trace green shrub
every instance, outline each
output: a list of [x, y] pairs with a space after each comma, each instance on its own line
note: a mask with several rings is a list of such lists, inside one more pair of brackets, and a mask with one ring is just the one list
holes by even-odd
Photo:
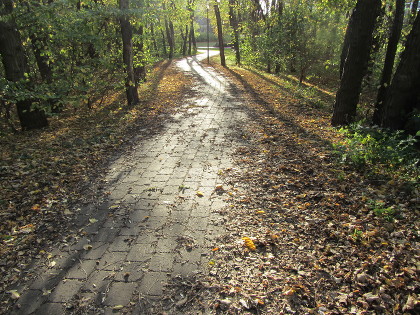
[[411, 135], [407, 135], [400, 131], [395, 132], [377, 127], [366, 127], [359, 124], [355, 124], [348, 127], [339, 129], [345, 136], [345, 140], [341, 143], [334, 146], [342, 163], [349, 165], [360, 171], [365, 171], [372, 174], [381, 174], [399, 178], [413, 182], [418, 186], [420, 173], [418, 165], [420, 164], [419, 151], [416, 147], [417, 139]]

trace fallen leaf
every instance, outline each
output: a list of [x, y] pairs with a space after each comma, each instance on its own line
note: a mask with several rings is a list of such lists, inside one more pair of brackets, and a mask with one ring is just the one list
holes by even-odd
[[198, 197], [204, 197], [204, 196], [203, 192], [199, 191], [197, 191], [196, 194]]
[[90, 218], [89, 221], [92, 225], [93, 224], [97, 222], [98, 222], [98, 220], [94, 218]]
[[248, 237], [243, 237], [242, 240], [243, 240], [246, 247], [252, 251], [255, 251], [256, 249], [256, 247], [253, 241]]
[[92, 249], [94, 247], [92, 245], [88, 244], [84, 245], [83, 248], [87, 251]]
[[11, 294], [11, 298], [15, 300], [18, 299], [19, 299], [20, 295], [18, 291], [16, 290], [11, 290], [6, 292]]
[[124, 308], [124, 306], [122, 305], [115, 305], [113, 308], [113, 310], [120, 310]]

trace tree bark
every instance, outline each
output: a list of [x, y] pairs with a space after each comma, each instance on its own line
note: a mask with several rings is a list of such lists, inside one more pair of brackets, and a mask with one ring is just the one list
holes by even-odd
[[187, 55], [187, 46], [189, 38], [189, 32], [188, 25], [185, 25], [185, 37], [184, 35], [182, 27], [181, 30], [181, 36], [183, 40], [183, 43], [181, 51], [182, 55], [185, 56]]
[[[13, 82], [18, 82], [25, 78], [25, 73], [29, 73], [29, 68], [26, 56], [23, 47], [19, 31], [17, 29], [15, 22], [8, 16], [4, 21], [0, 21], [0, 54], [2, 58], [6, 79]], [[28, 99], [16, 101], [18, 115], [22, 130], [28, 130], [41, 128], [47, 126], [48, 122], [44, 111], [38, 108], [33, 108], [32, 100]], [[11, 0], [4, 0], [4, 9], [1, 15], [4, 16], [12, 13], [13, 8], [13, 4]]]
[[168, 58], [171, 59], [173, 58], [174, 52], [174, 41], [172, 37], [172, 33], [169, 24], [169, 23], [165, 18], [165, 25], [167, 41], [169, 46], [169, 53]]
[[385, 99], [386, 91], [391, 81], [395, 58], [399, 40], [400, 40], [404, 17], [405, 3], [400, 0], [396, 0], [395, 14], [390, 36], [389, 39], [386, 54], [384, 65], [381, 77], [380, 86], [378, 91], [377, 100], [375, 105], [375, 109], [373, 117], [373, 122], [378, 125], [381, 125], [381, 121], [383, 107], [383, 103]]
[[344, 60], [342, 67], [341, 74], [340, 86], [337, 93], [334, 107], [334, 111], [331, 122], [333, 126], [349, 124], [354, 121], [356, 114], [356, 110], [361, 90], [361, 85], [363, 78], [366, 73], [370, 52], [372, 40], [372, 35], [381, 4], [381, 0], [358, 0], [354, 11], [350, 19], [346, 34], [347, 42], [343, 47], [342, 60]]
[[405, 49], [401, 56], [401, 60], [397, 68], [390, 87], [387, 92], [384, 104], [383, 114], [381, 118], [382, 126], [396, 130], [404, 128], [410, 113], [415, 108], [420, 106], [420, 19], [420, 14], [417, 15], [411, 31], [407, 38]]
[[146, 70], [144, 56], [144, 29], [143, 25], [140, 25], [137, 31], [138, 36], [139, 34], [140, 40], [139, 42], [136, 46], [138, 53], [141, 57], [141, 65], [139, 65], [134, 69], [135, 75], [135, 80], [138, 84], [138, 82], [142, 82], [146, 80]]
[[159, 57], [159, 51], [158, 46], [154, 29], [154, 27], [153, 23], [151, 24], [150, 25], [150, 32], [152, 43], [153, 48], [157, 57]]
[[232, 28], [233, 32], [233, 47], [235, 51], [235, 60], [237, 65], [241, 64], [240, 48], [239, 35], [239, 29], [238, 22], [234, 9], [236, 2], [235, 0], [229, 0], [229, 16], [230, 24]]
[[225, 59], [224, 48], [223, 35], [221, 17], [219, 8], [217, 4], [215, 4], [214, 7], [216, 17], [217, 25], [218, 36], [219, 46], [220, 55], [221, 65], [224, 67], [226, 67], [226, 63]]
[[126, 76], [126, 93], [128, 106], [133, 106], [139, 102], [139, 98], [137, 90], [137, 82], [136, 82], [133, 64], [133, 58], [132, 29], [129, 19], [127, 15], [127, 11], [129, 7], [129, 0], [119, 0], [119, 7], [121, 11], [121, 16], [119, 20], [120, 24], [123, 46], [123, 61], [125, 66]]

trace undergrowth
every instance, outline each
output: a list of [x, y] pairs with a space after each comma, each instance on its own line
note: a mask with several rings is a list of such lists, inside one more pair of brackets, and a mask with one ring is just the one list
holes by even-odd
[[416, 145], [418, 141], [414, 136], [404, 134], [401, 130], [396, 132], [374, 126], [375, 127], [367, 127], [360, 124], [354, 124], [347, 127], [343, 127], [338, 131], [346, 137], [343, 142], [334, 145], [335, 150], [341, 162], [354, 168], [371, 176], [380, 176], [385, 178], [402, 180], [410, 183], [415, 186], [419, 186], [420, 171], [419, 166], [420, 162], [419, 151]]

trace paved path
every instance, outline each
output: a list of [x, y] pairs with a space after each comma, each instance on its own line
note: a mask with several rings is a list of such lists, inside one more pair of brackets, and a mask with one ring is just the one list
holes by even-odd
[[[214, 238], [223, 233], [223, 217], [217, 212], [225, 206], [223, 199], [227, 197], [219, 194], [214, 190], [220, 182], [219, 171], [232, 166], [231, 155], [236, 145], [234, 138], [229, 136], [235, 126], [242, 124], [246, 116], [239, 108], [240, 102], [232, 92], [229, 84], [225, 78], [210, 68], [203, 67], [197, 60], [206, 58], [205, 54], [198, 57], [188, 58], [178, 62], [177, 66], [195, 79], [194, 94], [168, 122], [160, 133], [146, 140], [140, 140], [133, 150], [114, 162], [106, 176], [109, 186], [109, 202], [102, 204], [85, 217], [86, 224], [82, 231], [83, 237], [68, 240], [52, 253], [50, 258], [40, 270], [39, 275], [17, 302], [20, 307], [13, 310], [12, 314], [71, 314], [77, 310], [83, 314], [111, 313], [119, 308], [131, 308], [134, 314], [154, 313], [149, 309], [165, 295], [165, 284], [175, 276], [187, 277], [204, 273], [209, 262], [211, 250], [215, 245]], [[182, 297], [172, 297], [175, 302]]]

